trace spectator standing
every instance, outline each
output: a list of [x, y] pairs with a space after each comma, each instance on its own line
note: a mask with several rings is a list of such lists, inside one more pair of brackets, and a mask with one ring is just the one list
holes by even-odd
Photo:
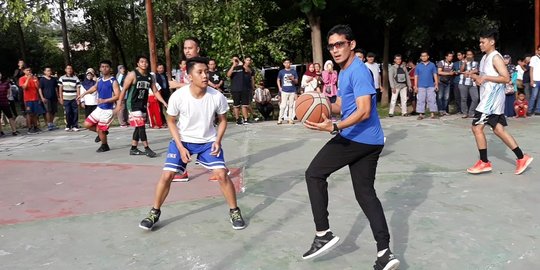
[[517, 72], [514, 64], [511, 63], [511, 55], [504, 55], [503, 58], [504, 63], [507, 69], [508, 73], [510, 77], [510, 82], [505, 84], [505, 103], [504, 112], [505, 116], [510, 117], [516, 116], [513, 107], [516, 97], [516, 91], [515, 84], [517, 76]]
[[[230, 68], [227, 73], [227, 75], [231, 80], [230, 92], [231, 92], [233, 99], [233, 111], [236, 121], [236, 125], [248, 124], [248, 107], [250, 103], [249, 98], [249, 90], [246, 86], [245, 77], [248, 72], [243, 64], [237, 56], [233, 56], [232, 60], [232, 64]], [[243, 118], [240, 118], [240, 110], [241, 110]]]
[[303, 90], [304, 93], [312, 91], [317, 91], [318, 84], [317, 75], [315, 72], [315, 68], [313, 63], [308, 65], [308, 70], [303, 74], [301, 82], [301, 86]]
[[271, 115], [273, 115], [274, 108], [271, 101], [272, 98], [269, 89], [265, 88], [264, 83], [265, 82], [261, 81], [257, 89], [255, 89], [254, 97], [257, 109], [261, 114], [262, 115], [264, 120], [267, 121], [271, 119]]
[[18, 115], [16, 107], [16, 103], [15, 96], [18, 96], [19, 90], [19, 88], [15, 82], [11, 81], [9, 81], [10, 85], [10, 90], [7, 97], [8, 99], [11, 112], [13, 114], [14, 118], [17, 118]]
[[392, 92], [391, 100], [389, 110], [389, 117], [394, 117], [394, 111], [398, 96], [400, 97], [401, 105], [401, 116], [409, 116], [407, 109], [407, 103], [408, 89], [411, 88], [411, 82], [405, 65], [402, 61], [402, 57], [399, 53], [394, 56], [394, 65], [389, 66], [388, 70], [390, 87]]
[[429, 55], [427, 51], [423, 51], [420, 56], [421, 62], [416, 66], [415, 73], [415, 92], [417, 95], [417, 106], [416, 110], [419, 114], [417, 119], [420, 120], [424, 119], [424, 115], [426, 107], [429, 107], [432, 119], [435, 118], [435, 112], [437, 112], [436, 93], [438, 90], [438, 83], [437, 67], [433, 63], [429, 61]]
[[[159, 129], [163, 127], [163, 119], [161, 116], [161, 111], [159, 101], [156, 97], [152, 88], [150, 90], [149, 88], [148, 105], [147, 109], [148, 117], [148, 122], [150, 127], [152, 128]], [[162, 89], [160, 84], [156, 82], [156, 75], [154, 72], [150, 72], [150, 73], [154, 80], [155, 84], [155, 90], [159, 92], [161, 94]], [[163, 94], [162, 97], [163, 99]]]
[[366, 61], [366, 54], [365, 50], [364, 50], [361, 48], [355, 48], [354, 51], [355, 52], [355, 56], [359, 58], [361, 61], [365, 63]]
[[25, 63], [23, 59], [19, 59], [18, 62], [17, 67], [14, 72], [13, 77], [15, 84], [18, 88], [17, 94], [15, 98], [16, 100], [20, 102], [20, 107], [23, 113], [25, 112], [24, 96], [23, 98], [24, 92], [20, 84], [19, 83], [20, 78], [24, 76], [24, 73]]
[[223, 86], [224, 82], [222, 76], [218, 70], [217, 69], [216, 59], [210, 59], [208, 65], [208, 70], [209, 86], [223, 93]]
[[313, 63], [314, 67], [317, 81], [318, 83], [315, 91], [322, 92], [323, 81], [322, 78], [322, 72], [321, 65], [318, 63]]
[[[461, 109], [463, 114], [462, 118], [473, 117], [477, 105], [479, 101], [479, 94], [478, 89], [474, 81], [471, 77], [472, 74], [478, 74], [478, 62], [474, 60], [474, 54], [472, 50], [466, 50], [466, 56], [460, 68], [460, 79], [458, 87], [459, 87], [461, 100]], [[470, 106], [468, 106], [469, 97], [471, 101]]]
[[524, 92], [523, 76], [526, 69], [525, 59], [524, 57], [520, 57], [517, 61], [516, 70], [517, 73], [516, 84], [518, 92]]
[[66, 126], [65, 131], [72, 131], [79, 132], [78, 117], [78, 105], [79, 101], [75, 98], [80, 95], [80, 82], [79, 78], [75, 74], [72, 65], [68, 64], [65, 69], [65, 75], [61, 76], [59, 80], [59, 86], [61, 94], [61, 100], [60, 100], [64, 107]]
[[529, 66], [531, 58], [530, 56], [526, 56], [524, 60], [524, 64], [523, 83], [523, 90], [526, 96], [526, 100], [530, 100], [531, 89], [530, 78], [530, 66]]
[[453, 85], [451, 87], [453, 95], [453, 99], [455, 103], [457, 110], [457, 114], [462, 114], [461, 103], [459, 84], [460, 81], [463, 76], [461, 73], [461, 66], [463, 65], [463, 61], [465, 57], [465, 53], [461, 51], [460, 51], [456, 53], [457, 60], [453, 62], [453, 68], [454, 74], [456, 74], [453, 78], [451, 85]]
[[327, 61], [326, 61], [324, 66], [324, 70], [322, 73], [323, 85], [322, 90], [325, 96], [329, 98], [331, 102], [331, 103], [335, 103], [337, 99], [337, 85], [338, 75], [336, 71], [334, 70], [334, 66], [333, 61], [329, 60]]
[[529, 107], [528, 112], [530, 116], [535, 113], [540, 113], [540, 97], [539, 93], [540, 87], [540, 44], [536, 49], [536, 54], [531, 58], [529, 66], [530, 66], [530, 78], [531, 94], [529, 102]]
[[80, 95], [84, 98], [79, 100], [82, 108], [84, 108], [85, 118], [88, 118], [93, 111], [97, 108], [98, 102], [98, 93], [99, 92], [95, 91], [91, 93], [85, 94], [84, 93], [90, 90], [96, 83], [95, 69], [89, 67], [86, 71], [85, 78], [81, 83], [80, 91]]
[[375, 60], [375, 54], [371, 52], [367, 52], [367, 62], [365, 63], [368, 68], [371, 72], [373, 76], [374, 84], [377, 94], [377, 102], [381, 102], [382, 92], [384, 90], [382, 86], [380, 64], [376, 63]]
[[[11, 86], [7, 78], [0, 73], [0, 119], [2, 116], [2, 114], [5, 115], [9, 122], [12, 132], [12, 136], [16, 136], [19, 134], [16, 129], [15, 119], [11, 111], [10, 104], [8, 98], [10, 94], [11, 90]], [[2, 129], [2, 125], [0, 125], [0, 137], [5, 135]]]
[[298, 75], [295, 69], [291, 69], [291, 62], [289, 59], [285, 59], [283, 62], [284, 69], [281, 69], [278, 73], [277, 84], [281, 98], [280, 103], [280, 108], [277, 125], [281, 125], [282, 123], [285, 110], [288, 110], [289, 124], [294, 124], [294, 103], [296, 99], [296, 86], [294, 86], [298, 84]]
[[49, 67], [45, 67], [43, 71], [44, 75], [39, 81], [39, 94], [45, 108], [46, 114], [47, 127], [49, 131], [58, 129], [53, 122], [58, 109], [59, 97], [60, 96], [57, 78], [52, 77], [52, 69]]
[[24, 69], [24, 76], [19, 78], [19, 84], [23, 90], [23, 94], [26, 112], [27, 114], [28, 134], [33, 134], [41, 132], [38, 126], [37, 121], [37, 116], [46, 113], [39, 99], [39, 82], [36, 76], [32, 72], [31, 68], [27, 66]]
[[412, 109], [411, 115], [415, 115], [417, 114], [416, 110], [417, 102], [417, 96], [416, 92], [414, 88], [415, 84], [415, 80], [416, 64], [411, 58], [407, 63], [407, 67], [409, 78], [411, 82], [411, 86], [409, 89], [408, 95], [408, 99], [411, 103]]
[[[162, 97], [167, 103], [170, 97], [171, 93], [169, 85], [169, 81], [167, 76], [165, 67], [163, 63], [158, 63], [157, 68], [156, 81], [159, 86]], [[164, 123], [160, 126], [166, 126], [166, 118], [164, 113], [166, 110], [162, 103], [157, 102], [158, 105], [160, 110], [160, 116], [163, 122]]]
[[178, 68], [175, 74], [175, 81], [182, 84], [186, 84], [189, 83], [189, 78], [187, 77], [186, 66], [186, 59], [181, 59], [179, 62]]
[[247, 109], [248, 113], [248, 117], [244, 122], [249, 124], [250, 123], [249, 116], [253, 116], [253, 112], [251, 104], [253, 99], [253, 94], [255, 87], [254, 77], [255, 75], [255, 70], [252, 66], [253, 61], [251, 57], [247, 55], [244, 59], [244, 82], [245, 88], [244, 88], [248, 93], [248, 104]]
[[455, 74], [453, 70], [453, 62], [452, 62], [454, 53], [450, 52], [446, 52], [445, 59], [438, 62], [437, 67], [439, 79], [439, 86], [437, 94], [437, 108], [438, 106], [440, 116], [447, 115], [448, 113], [448, 104], [451, 86], [452, 81]]
[[[118, 122], [121, 128], [127, 128], [128, 120], [128, 115], [126, 103], [127, 95], [125, 95], [125, 98], [119, 102], [123, 105], [124, 109], [117, 112], [117, 116]], [[121, 93], [122, 92], [124, 91], [123, 87], [123, 83], [126, 76], [127, 72], [126, 68], [122, 65], [118, 65], [116, 79], [119, 85]]]

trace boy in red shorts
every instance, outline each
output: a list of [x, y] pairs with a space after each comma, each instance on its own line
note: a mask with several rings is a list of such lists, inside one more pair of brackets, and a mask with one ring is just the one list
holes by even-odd
[[520, 92], [519, 94], [518, 92], [518, 98], [514, 103], [514, 108], [516, 115], [515, 117], [517, 118], [522, 117], [527, 118], [527, 116], [526, 114], [528, 110], [528, 102], [524, 93]]

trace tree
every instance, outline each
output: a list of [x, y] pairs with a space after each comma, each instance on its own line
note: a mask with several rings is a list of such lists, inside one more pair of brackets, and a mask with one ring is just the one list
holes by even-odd
[[321, 21], [320, 12], [326, 8], [326, 0], [302, 0], [299, 4], [302, 12], [306, 14], [309, 24], [311, 31], [311, 40], [312, 50], [313, 62], [323, 64], [322, 48], [321, 27]]
[[71, 63], [71, 59], [70, 54], [71, 48], [69, 44], [68, 36], [68, 32], [66, 18], [66, 10], [65, 12], [66, 5], [65, 0], [59, 0], [58, 2], [60, 15], [60, 19], [62, 31], [62, 35], [63, 53], [65, 66]]
[[202, 48], [207, 55], [212, 55], [221, 65], [229, 65], [231, 57], [236, 54], [242, 57], [251, 56], [258, 65], [271, 64], [282, 61], [286, 56], [291, 57], [296, 54], [304, 34], [305, 24], [302, 20], [295, 20], [275, 26], [273, 30], [268, 26], [265, 16], [280, 9], [273, 1], [253, 0], [201, 0], [199, 1], [187, 1], [185, 5], [187, 15], [186, 20], [177, 24], [172, 32], [177, 32], [171, 39], [171, 44], [181, 44], [184, 39], [189, 36], [197, 36], [202, 42]]

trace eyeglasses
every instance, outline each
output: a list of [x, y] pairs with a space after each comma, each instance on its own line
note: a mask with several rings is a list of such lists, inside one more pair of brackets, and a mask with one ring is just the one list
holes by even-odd
[[332, 44], [328, 44], [327, 47], [328, 51], [332, 51], [335, 47], [335, 49], [339, 49], [343, 47], [345, 44], [349, 44], [351, 42], [349, 41], [339, 41], [337, 42], [336, 42]]

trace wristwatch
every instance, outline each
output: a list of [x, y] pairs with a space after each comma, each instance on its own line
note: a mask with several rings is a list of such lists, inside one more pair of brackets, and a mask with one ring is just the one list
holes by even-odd
[[339, 134], [341, 130], [338, 128], [337, 123], [333, 123], [333, 129], [330, 133], [331, 135], [335, 135]]

